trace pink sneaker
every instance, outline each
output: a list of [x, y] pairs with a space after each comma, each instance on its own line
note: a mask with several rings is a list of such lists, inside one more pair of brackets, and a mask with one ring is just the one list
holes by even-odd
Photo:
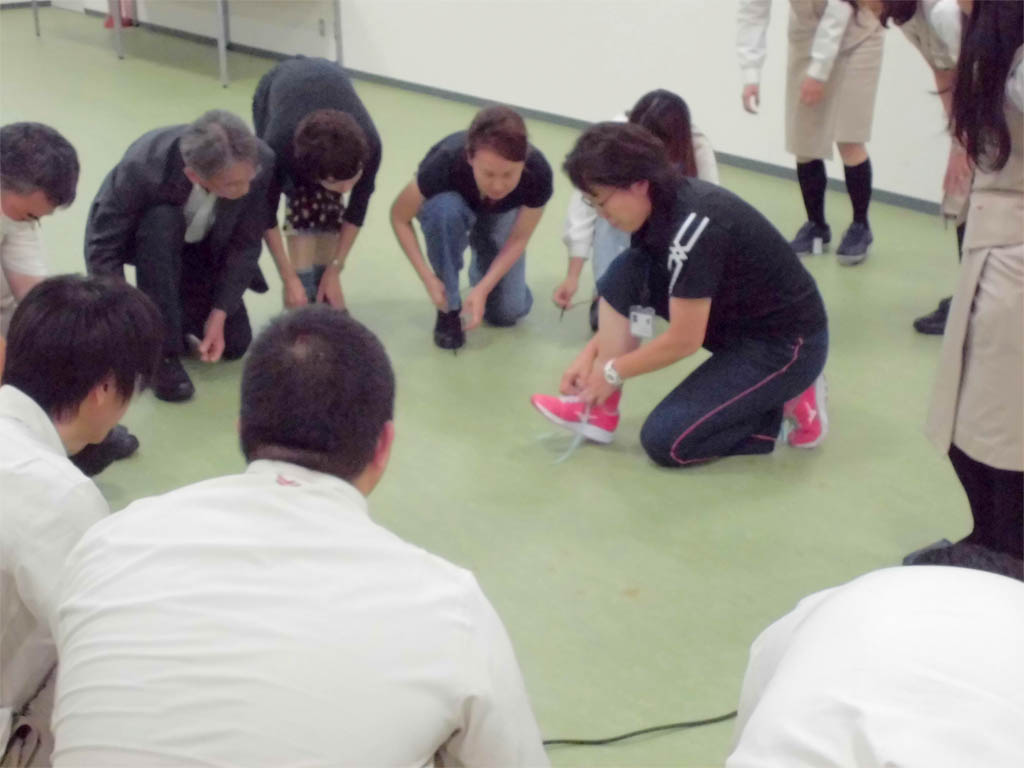
[[812, 448], [817, 446], [825, 439], [828, 429], [828, 420], [826, 408], [827, 400], [827, 384], [823, 374], [816, 379], [813, 385], [796, 398], [787, 402], [784, 406], [784, 415], [796, 423], [786, 439], [791, 446], [799, 448]]
[[555, 396], [536, 394], [531, 397], [531, 403], [543, 415], [551, 421], [574, 432], [578, 432], [588, 439], [597, 442], [606, 444], [611, 442], [619, 421], [618, 405], [621, 394], [621, 390], [612, 394], [602, 405], [593, 407], [586, 422], [581, 421], [586, 408], [578, 396]]

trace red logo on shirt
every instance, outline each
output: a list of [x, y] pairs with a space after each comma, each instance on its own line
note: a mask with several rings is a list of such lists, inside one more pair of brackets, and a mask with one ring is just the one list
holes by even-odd
[[300, 483], [284, 476], [279, 474], [276, 479], [277, 484], [284, 486], [299, 486]]

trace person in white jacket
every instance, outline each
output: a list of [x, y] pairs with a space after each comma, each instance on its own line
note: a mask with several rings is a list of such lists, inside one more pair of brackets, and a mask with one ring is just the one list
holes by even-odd
[[[867, 215], [872, 189], [872, 168], [865, 144], [869, 142], [883, 51], [884, 31], [876, 16], [865, 8], [870, 3], [856, 0], [790, 0], [788, 69], [786, 99], [786, 150], [796, 156], [796, 170], [808, 219], [791, 243], [798, 255], [824, 251], [831, 240], [831, 231], [825, 219], [824, 200], [827, 181], [824, 160], [832, 157], [833, 143], [837, 146], [844, 165], [846, 183], [854, 217], [837, 250], [838, 263], [850, 266], [864, 262], [873, 239]], [[771, 0], [739, 0], [737, 49], [743, 77], [742, 103], [747, 112], [756, 113], [760, 102], [760, 76], [766, 54], [766, 37]]]
[[[670, 158], [685, 175], [718, 184], [719, 178], [716, 160], [710, 141], [691, 121], [689, 108], [681, 97], [670, 91], [659, 89], [644, 94], [629, 112], [615, 117], [616, 122], [635, 122], [650, 131], [665, 144]], [[630, 235], [614, 227], [598, 215], [594, 208], [587, 206], [580, 190], [574, 190], [571, 195], [562, 239], [568, 250], [569, 262], [566, 276], [553, 293], [554, 304], [568, 310], [578, 289], [579, 279], [585, 260], [591, 259], [595, 286], [614, 259], [628, 247]], [[590, 307], [590, 322], [592, 330], [597, 331], [597, 312], [598, 300], [595, 295]]]

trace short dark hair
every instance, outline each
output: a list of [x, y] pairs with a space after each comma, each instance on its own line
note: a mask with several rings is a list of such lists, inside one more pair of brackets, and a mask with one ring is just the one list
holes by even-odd
[[363, 167], [369, 155], [369, 148], [365, 132], [352, 116], [339, 110], [321, 109], [311, 113], [301, 120], [295, 131], [293, 147], [296, 174], [306, 181], [314, 183], [329, 179], [346, 180], [355, 176]]
[[655, 208], [661, 210], [670, 205], [681, 177], [679, 170], [669, 160], [664, 146], [661, 141], [643, 127], [632, 123], [604, 122], [593, 125], [581, 135], [567, 157], [563, 166], [574, 186], [582, 192], [590, 193], [596, 185], [626, 188], [638, 181], [648, 181], [651, 201]]
[[881, 0], [881, 11], [879, 19], [883, 27], [888, 27], [888, 23], [891, 18], [897, 26], [901, 26], [911, 19], [916, 12], [919, 4], [919, 0]]
[[514, 110], [506, 106], [497, 105], [485, 108], [479, 111], [474, 118], [468, 130], [466, 142], [467, 153], [471, 158], [478, 149], [485, 148], [491, 150], [506, 160], [514, 162], [522, 162], [526, 159], [529, 147], [525, 123], [522, 117]]
[[119, 278], [64, 275], [49, 278], [35, 286], [19, 304], [13, 316], [9, 330], [3, 381], [25, 393], [53, 418], [60, 420], [74, 416], [90, 391], [107, 377], [112, 375], [119, 395], [125, 400], [147, 387], [160, 359], [163, 330], [162, 318], [152, 299]]
[[631, 109], [628, 116], [630, 122], [644, 127], [664, 144], [669, 161], [677, 165], [685, 176], [692, 177], [698, 175], [693, 147], [691, 119], [688, 105], [679, 95], [664, 89], [656, 89], [643, 95]]
[[33, 122], [20, 122], [6, 125], [0, 128], [0, 187], [18, 194], [30, 194], [40, 189], [54, 207], [68, 207], [75, 199], [80, 168], [76, 150], [60, 133], [50, 126]]
[[191, 168], [203, 178], [210, 178], [235, 162], [249, 162], [255, 167], [259, 165], [260, 141], [241, 118], [227, 110], [215, 109], [207, 111], [187, 127], [181, 137], [179, 147], [185, 165]]
[[252, 344], [242, 377], [240, 426], [241, 446], [247, 461], [270, 459], [286, 461], [352, 481], [369, 465], [385, 424], [393, 418], [395, 385], [393, 370], [382, 344], [371, 331], [344, 313], [321, 305], [302, 308], [277, 316]]

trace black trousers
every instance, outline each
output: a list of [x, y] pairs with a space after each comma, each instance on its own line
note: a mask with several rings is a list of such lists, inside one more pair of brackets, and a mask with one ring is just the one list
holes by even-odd
[[[171, 205], [160, 205], [149, 209], [144, 215], [136, 232], [134, 261], [137, 287], [153, 300], [163, 315], [165, 326], [164, 355], [177, 356], [186, 351], [185, 334], [191, 334], [203, 339], [205, 322], [212, 309], [222, 270], [219, 254], [212, 253], [205, 241], [192, 244], [184, 242], [186, 225], [182, 208]], [[243, 302], [239, 308], [227, 316], [224, 329], [225, 347], [223, 355], [224, 359], [237, 359], [244, 354], [252, 339], [251, 325]]]
[[1017, 471], [1002, 470], [974, 460], [955, 445], [951, 445], [948, 455], [955, 471], [966, 493], [974, 520], [974, 530], [964, 541], [1008, 554], [1018, 559], [1024, 558], [1024, 473]]

